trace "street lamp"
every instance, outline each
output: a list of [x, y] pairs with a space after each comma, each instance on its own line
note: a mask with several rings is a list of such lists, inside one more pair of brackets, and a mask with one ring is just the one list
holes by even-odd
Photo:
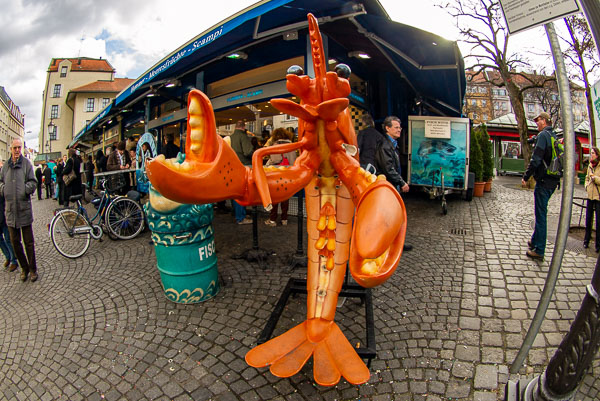
[[56, 126], [53, 122], [53, 118], [51, 118], [49, 123], [48, 126], [48, 140], [46, 143], [48, 149], [48, 153], [51, 153], [51, 142], [52, 140], [56, 140]]

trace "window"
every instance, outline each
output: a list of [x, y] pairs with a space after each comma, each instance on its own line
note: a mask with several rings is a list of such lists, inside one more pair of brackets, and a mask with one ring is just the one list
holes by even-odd
[[51, 141], [56, 140], [57, 140], [57, 135], [58, 127], [55, 125], [49, 127], [49, 138]]
[[478, 118], [477, 114], [475, 111], [473, 114], [473, 120], [477, 120]]
[[52, 97], [56, 98], [60, 97], [61, 93], [61, 84], [55, 84], [54, 86], [53, 93]]
[[487, 113], [483, 113], [482, 119], [484, 120], [482, 121], [487, 121], [488, 119], [488, 115]]
[[110, 98], [103, 98], [102, 101], [102, 109], [104, 109], [110, 102]]
[[471, 105], [473, 106], [477, 106], [477, 100], [475, 99], [471, 99]]
[[482, 106], [485, 107], [487, 106], [487, 101], [484, 99], [482, 99]]
[[92, 112], [94, 111], [95, 99], [93, 98], [89, 98], [87, 99], [86, 108], [86, 112]]
[[502, 110], [506, 111], [507, 109], [508, 111], [508, 104], [507, 102], [503, 102], [502, 105]]
[[534, 111], [534, 106], [533, 104], [529, 104], [527, 105], [528, 111], [529, 113], [533, 113]]
[[51, 113], [50, 118], [55, 119], [59, 118], [59, 106], [57, 105], [52, 105], [51, 108]]
[[67, 71], [68, 67], [66, 66], [62, 66], [61, 69], [60, 77], [63, 78], [61, 77], [66, 77], [67, 75]]

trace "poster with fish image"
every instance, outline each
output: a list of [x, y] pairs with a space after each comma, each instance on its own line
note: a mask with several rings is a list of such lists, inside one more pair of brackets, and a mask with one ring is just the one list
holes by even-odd
[[[409, 159], [408, 172], [410, 185], [419, 185], [441, 187], [441, 172], [444, 174], [444, 188], [466, 190], [468, 168], [467, 161], [469, 137], [469, 119], [425, 116], [409, 116]], [[443, 121], [450, 125], [450, 135], [445, 138], [425, 134], [430, 131], [425, 127], [432, 125], [433, 120], [437, 126]]]

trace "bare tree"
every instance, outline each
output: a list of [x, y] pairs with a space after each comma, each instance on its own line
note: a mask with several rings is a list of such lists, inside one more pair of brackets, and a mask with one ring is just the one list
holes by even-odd
[[462, 38], [461, 41], [472, 46], [469, 54], [464, 59], [474, 59], [474, 64], [470, 67], [479, 72], [487, 70], [498, 71], [499, 78], [489, 80], [493, 84], [500, 87], [506, 87], [517, 123], [523, 155], [526, 161], [530, 161], [532, 150], [531, 146], [527, 142], [528, 127], [523, 103], [524, 99], [524, 92], [532, 88], [543, 87], [549, 81], [547, 77], [516, 72], [518, 67], [522, 68], [530, 66], [524, 56], [508, 51], [509, 35], [498, 0], [451, 0], [449, 1], [440, 1], [436, 5], [445, 10], [456, 19], [455, 23]]
[[596, 146], [595, 141], [595, 125], [593, 115], [593, 107], [591, 93], [591, 85], [589, 81], [589, 76], [595, 71], [599, 70], [600, 64], [593, 38], [585, 18], [582, 14], [568, 16], [564, 19], [567, 29], [568, 35], [560, 35], [560, 37], [568, 46], [563, 53], [569, 74], [571, 79], [581, 81], [586, 91], [588, 115], [590, 123], [591, 141], [589, 146]]

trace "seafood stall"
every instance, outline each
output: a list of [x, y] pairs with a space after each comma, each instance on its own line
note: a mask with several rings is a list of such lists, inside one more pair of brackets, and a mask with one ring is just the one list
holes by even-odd
[[469, 119], [465, 118], [437, 117], [429, 116], [409, 116], [408, 139], [409, 143], [408, 182], [412, 187], [419, 186], [429, 193], [432, 199], [440, 199], [443, 214], [447, 213], [446, 195], [450, 193], [462, 193], [469, 199], [468, 163], [470, 128]]

